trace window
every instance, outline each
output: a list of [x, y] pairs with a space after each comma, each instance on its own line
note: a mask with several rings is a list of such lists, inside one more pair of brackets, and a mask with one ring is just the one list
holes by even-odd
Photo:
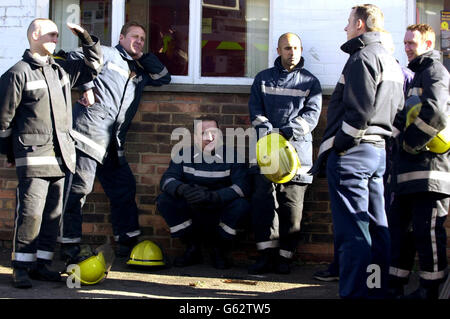
[[158, 56], [173, 76], [175, 83], [215, 83], [248, 84], [257, 72], [267, 67], [268, 58], [269, 0], [127, 0], [126, 5], [126, 22], [133, 20], [143, 23], [149, 31], [147, 36], [150, 50]]
[[417, 0], [417, 23], [425, 23], [431, 25], [436, 34], [436, 40], [435, 49], [441, 51], [443, 63], [449, 71], [450, 69], [450, 1], [446, 1], [438, 0]]
[[61, 1], [52, 1], [50, 10], [52, 19], [58, 26], [60, 35], [56, 50], [57, 51], [61, 49], [68, 51], [71, 50], [79, 45], [77, 39], [66, 26], [67, 21], [68, 22], [79, 24], [100, 39], [102, 45], [111, 45], [111, 1], [103, 0], [65, 0]]
[[188, 76], [188, 65], [189, 61], [188, 56], [189, 34], [189, 1], [177, 0], [130, 0], [126, 2], [126, 23], [132, 20], [143, 24], [147, 30], [147, 48], [158, 57], [163, 64], [167, 67], [171, 75]]
[[52, 0], [50, 9], [51, 17], [60, 28], [60, 40], [57, 49], [71, 50], [78, 46], [78, 41], [65, 26], [66, 22], [79, 23], [91, 33], [100, 38], [102, 44], [109, 46], [117, 44], [121, 26], [126, 22], [136, 21], [144, 25], [147, 30], [146, 49], [155, 54], [167, 67], [172, 76], [172, 83], [207, 84], [250, 84], [256, 73], [268, 66], [269, 29], [269, 8], [270, 0], [115, 0], [111, 1], [99, 0], [66, 0], [58, 1]]

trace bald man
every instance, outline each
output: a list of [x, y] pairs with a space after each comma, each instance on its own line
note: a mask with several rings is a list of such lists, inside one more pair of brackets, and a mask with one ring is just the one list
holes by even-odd
[[16, 197], [17, 201], [12, 254], [13, 286], [19, 288], [29, 288], [33, 285], [31, 279], [54, 281], [61, 281], [60, 274], [48, 268], [52, 260], [62, 208], [64, 177], [67, 171], [74, 172], [75, 166], [75, 148], [70, 132], [72, 125], [71, 88], [90, 81], [100, 72], [102, 63], [99, 39], [93, 40], [89, 34], [78, 25], [68, 24], [69, 29], [81, 40], [83, 52], [81, 59], [74, 61], [56, 60], [52, 58], [58, 39], [58, 28], [52, 20], [39, 18], [32, 21], [27, 32], [30, 48], [24, 51], [23, 58], [0, 77], [0, 152], [6, 155], [9, 168], [15, 166], [18, 179]]
[[304, 59], [302, 55], [302, 43], [299, 36], [291, 32], [280, 35], [277, 51], [279, 55], [275, 61], [274, 67], [264, 70], [255, 77], [251, 90], [249, 109], [252, 125], [256, 130], [259, 138], [274, 132], [278, 132], [291, 142], [295, 148], [302, 166], [290, 182], [282, 184], [272, 183], [261, 174], [258, 167], [251, 168], [255, 186], [252, 202], [252, 215], [257, 249], [260, 254], [255, 264], [250, 266], [249, 273], [254, 274], [273, 272], [284, 274], [290, 273], [290, 264], [298, 243], [303, 207], [304, 196], [308, 185], [312, 182], [312, 177], [306, 173], [312, 165], [312, 137], [311, 133], [318, 123], [322, 105], [322, 93], [321, 86], [317, 78], [304, 68]]

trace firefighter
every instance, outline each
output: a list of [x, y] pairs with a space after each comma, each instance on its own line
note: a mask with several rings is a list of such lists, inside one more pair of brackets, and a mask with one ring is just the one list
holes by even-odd
[[73, 172], [75, 168], [75, 147], [70, 132], [72, 124], [71, 101], [71, 87], [90, 81], [98, 74], [102, 66], [99, 40], [91, 36], [80, 26], [68, 24], [73, 33], [81, 39], [84, 58], [72, 61], [54, 60], [51, 56], [55, 49], [58, 38], [58, 28], [52, 20], [39, 18], [32, 21], [27, 32], [30, 48], [25, 51], [22, 59], [2, 75], [0, 83], [0, 152], [7, 155], [7, 162], [10, 167], [15, 166], [18, 179], [12, 258], [13, 274], [13, 285], [18, 288], [30, 288], [32, 284], [31, 279], [60, 281], [60, 274], [48, 268], [53, 258], [60, 217], [62, 212], [64, 177], [67, 171]]
[[238, 229], [244, 225], [250, 210], [250, 205], [247, 199], [249, 192], [247, 177], [247, 166], [244, 159], [240, 158], [235, 148], [228, 147], [223, 144], [217, 120], [209, 117], [201, 117], [194, 121], [194, 146], [188, 146], [182, 149], [170, 162], [169, 167], [161, 178], [160, 187], [162, 192], [157, 199], [157, 207], [166, 221], [170, 229], [171, 237], [180, 239], [187, 246], [183, 255], [175, 258], [173, 265], [179, 267], [184, 267], [202, 262], [202, 244], [209, 244], [211, 251], [211, 259], [214, 267], [218, 269], [225, 269], [231, 267], [231, 262], [229, 258], [230, 249], [237, 234]]
[[278, 132], [293, 145], [298, 155], [301, 166], [290, 181], [286, 183], [275, 183], [269, 180], [262, 174], [258, 166], [251, 167], [254, 190], [252, 198], [252, 212], [253, 228], [255, 233], [256, 245], [259, 255], [255, 263], [248, 268], [249, 273], [256, 274], [271, 272], [286, 274], [290, 273], [290, 265], [298, 243], [303, 209], [304, 196], [308, 185], [312, 183], [312, 176], [306, 173], [312, 166], [312, 132], [318, 123], [322, 105], [322, 93], [321, 86], [317, 78], [307, 70], [303, 68], [304, 62], [301, 39], [295, 33], [285, 33], [279, 37], [277, 50], [279, 57], [275, 60], [274, 67], [264, 70], [257, 74], [252, 85], [250, 99], [248, 104], [251, 122], [259, 140], [269, 133]]
[[74, 105], [74, 113], [73, 135], [76, 141], [77, 167], [66, 196], [61, 233], [58, 240], [62, 245], [62, 257], [68, 261], [79, 253], [82, 233], [82, 208], [88, 195], [92, 190], [96, 175], [110, 201], [111, 217], [114, 239], [118, 242], [116, 255], [120, 257], [128, 257], [131, 250], [137, 243], [140, 232], [138, 220], [138, 209], [135, 201], [136, 181], [125, 157], [124, 145], [127, 132], [138, 107], [145, 85], [160, 86], [170, 82], [171, 76], [164, 65], [151, 53], [143, 53], [146, 35], [144, 27], [136, 22], [129, 22], [122, 27], [118, 45], [114, 47], [102, 47], [105, 67], [95, 80], [82, 86], [83, 98]]
[[[444, 154], [436, 153], [427, 146], [448, 123], [449, 110], [449, 73], [439, 60], [439, 53], [433, 50], [435, 43], [435, 34], [431, 26], [424, 24], [408, 25], [404, 38], [405, 50], [409, 62], [408, 67], [415, 72], [403, 112], [399, 113], [394, 124], [398, 131], [399, 144], [403, 147], [395, 154], [393, 182], [394, 198], [388, 215], [392, 241], [392, 259], [389, 271], [390, 277], [390, 291], [393, 297], [402, 296], [404, 285], [408, 283], [409, 276], [413, 267], [416, 251], [419, 257], [419, 267], [420, 287], [407, 297], [437, 299], [439, 286], [447, 277], [446, 232], [444, 225], [449, 209], [450, 181], [450, 165], [448, 148]], [[420, 111], [414, 120], [408, 117], [410, 108], [420, 106]]]
[[[396, 114], [403, 106], [404, 99], [403, 90], [404, 78], [400, 67], [392, 55], [382, 44], [381, 32], [383, 32], [384, 19], [383, 14], [379, 8], [371, 4], [352, 7], [346, 28], [347, 40], [340, 48], [350, 55], [330, 100], [327, 116], [327, 123], [317, 159], [311, 171], [314, 175], [319, 172], [325, 163], [328, 182], [336, 248], [338, 257], [339, 273], [339, 293], [342, 298], [383, 298], [387, 287], [390, 241], [384, 202], [383, 175], [385, 171], [386, 161], [385, 140], [392, 135], [392, 124]], [[380, 279], [375, 285], [367, 285], [370, 273], [368, 269], [376, 272], [375, 276]]]

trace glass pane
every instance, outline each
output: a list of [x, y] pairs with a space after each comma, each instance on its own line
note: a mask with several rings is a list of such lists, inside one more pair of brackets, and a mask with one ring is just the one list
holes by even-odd
[[417, 23], [425, 23], [431, 25], [436, 34], [436, 39], [435, 50], [441, 50], [443, 62], [447, 69], [450, 70], [450, 6], [449, 8], [450, 2], [446, 1], [444, 6], [444, 1], [440, 0], [417, 0]]
[[128, 0], [126, 3], [126, 22], [132, 21], [136, 21], [144, 25], [147, 30], [147, 50], [155, 54], [166, 67], [172, 75], [188, 75], [188, 57], [189, 23], [189, 0]]
[[104, 0], [99, 1], [87, 0], [63, 0], [61, 1], [51, 1], [51, 19], [57, 24], [60, 34], [58, 43], [56, 48], [56, 52], [62, 49], [66, 51], [72, 50], [79, 46], [78, 40], [67, 27], [65, 23], [70, 22], [82, 25], [89, 33], [97, 36], [100, 40], [102, 45], [111, 45], [111, 6], [110, 1]]
[[202, 5], [201, 76], [230, 77], [253, 77], [261, 70], [267, 67], [268, 56], [269, 6], [269, 0], [202, 0]]

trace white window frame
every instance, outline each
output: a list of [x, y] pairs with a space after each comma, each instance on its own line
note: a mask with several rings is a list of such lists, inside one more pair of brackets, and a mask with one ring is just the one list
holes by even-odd
[[[188, 52], [189, 60], [187, 76], [172, 76], [171, 83], [186, 84], [200, 84], [223, 85], [251, 85], [254, 78], [240, 77], [201, 77], [201, 26], [202, 0], [189, 0], [189, 43]], [[112, 46], [116, 45], [119, 38], [121, 26], [125, 23], [125, 0], [113, 0], [111, 5], [112, 11], [111, 40]], [[270, 49], [270, 43], [272, 43], [272, 32], [273, 28], [271, 22], [270, 16], [273, 9], [273, 0], [269, 0], [269, 53], [267, 66], [261, 66], [264, 68], [268, 67], [270, 61], [274, 59]]]

